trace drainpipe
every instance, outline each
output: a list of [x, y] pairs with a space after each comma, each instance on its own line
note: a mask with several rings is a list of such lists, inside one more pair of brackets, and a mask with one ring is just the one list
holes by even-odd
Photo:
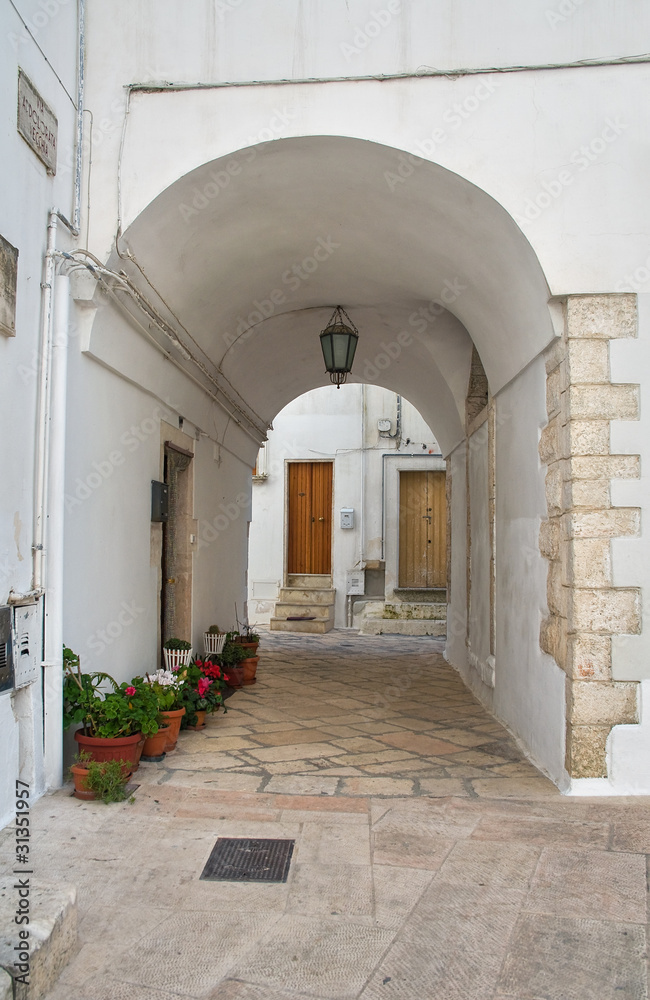
[[36, 435], [35, 478], [35, 494], [32, 593], [37, 597], [43, 594], [45, 524], [47, 505], [47, 480], [50, 414], [51, 363], [53, 290], [56, 260], [55, 246], [58, 222], [58, 213], [53, 209], [49, 214], [42, 295], [39, 386]]
[[55, 280], [49, 423], [48, 486], [46, 569], [44, 675], [44, 758], [46, 786], [50, 788], [62, 786], [63, 727], [62, 711], [63, 689], [62, 656], [63, 636], [63, 594], [65, 487], [65, 457], [68, 337], [70, 301], [69, 276], [58, 274]]

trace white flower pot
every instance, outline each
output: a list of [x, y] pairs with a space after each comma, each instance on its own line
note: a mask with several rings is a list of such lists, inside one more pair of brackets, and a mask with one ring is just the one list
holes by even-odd
[[192, 655], [192, 650], [173, 650], [163, 649], [165, 666], [165, 669], [172, 670], [176, 670], [180, 667], [189, 665]]
[[221, 653], [225, 644], [226, 634], [213, 634], [205, 632], [204, 635], [204, 645], [205, 655], [213, 655]]

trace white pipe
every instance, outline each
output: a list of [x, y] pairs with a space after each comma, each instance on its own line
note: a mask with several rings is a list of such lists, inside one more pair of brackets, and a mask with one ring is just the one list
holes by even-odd
[[78, 45], [77, 100], [76, 142], [75, 161], [74, 190], [73, 224], [72, 228], [74, 235], [78, 235], [80, 231], [81, 207], [81, 189], [83, 157], [83, 128], [85, 69], [85, 0], [78, 0]]
[[47, 504], [47, 478], [50, 416], [50, 393], [53, 289], [55, 269], [55, 250], [58, 216], [57, 210], [52, 210], [49, 214], [42, 295], [39, 385], [36, 432], [34, 525], [32, 590], [38, 593], [43, 593], [45, 524]]
[[65, 486], [65, 452], [68, 342], [70, 298], [69, 276], [58, 274], [55, 279], [53, 334], [51, 346], [51, 361], [49, 429], [47, 535], [46, 557], [44, 719], [44, 758], [46, 788], [60, 787], [62, 783], [63, 730], [62, 725], [62, 699], [63, 593]]

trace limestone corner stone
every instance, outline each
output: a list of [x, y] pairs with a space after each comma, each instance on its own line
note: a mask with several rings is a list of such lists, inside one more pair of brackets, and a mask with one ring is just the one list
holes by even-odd
[[569, 338], [603, 338], [607, 339], [637, 337], [637, 319], [636, 294], [628, 293], [620, 294], [584, 295], [568, 296], [566, 306], [566, 326]]
[[607, 777], [607, 769], [606, 744], [611, 727], [607, 726], [574, 726], [568, 730], [566, 767], [569, 772], [574, 778], [591, 777]]
[[630, 682], [601, 682], [590, 680], [574, 680], [570, 696], [570, 717], [573, 724], [578, 726], [583, 725], [612, 726], [618, 724], [638, 722], [637, 694], [638, 684]]
[[611, 680], [611, 637], [589, 633], [580, 633], [569, 636], [567, 671], [571, 677], [584, 680], [588, 679], [600, 681]]

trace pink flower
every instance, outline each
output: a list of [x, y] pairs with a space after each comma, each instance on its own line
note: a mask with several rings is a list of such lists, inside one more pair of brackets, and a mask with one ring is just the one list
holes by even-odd
[[203, 698], [211, 684], [211, 681], [203, 677], [198, 680], [198, 689], [199, 697]]
[[136, 688], [133, 686], [128, 686], [125, 690], [125, 695], [131, 697], [135, 695], [136, 693]]

